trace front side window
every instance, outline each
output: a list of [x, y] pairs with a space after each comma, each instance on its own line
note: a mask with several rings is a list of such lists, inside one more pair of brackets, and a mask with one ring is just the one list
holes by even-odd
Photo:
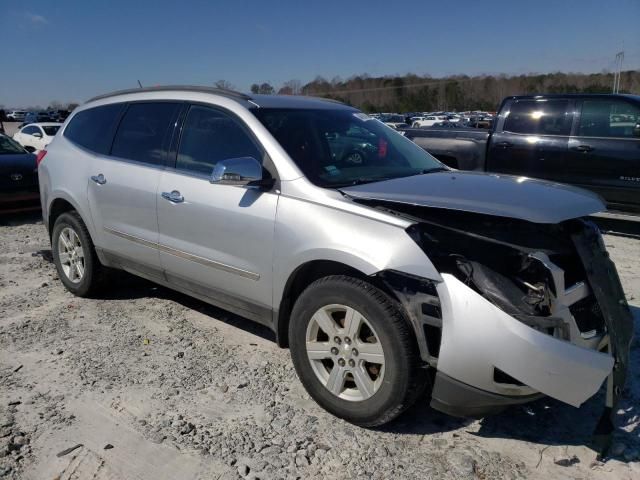
[[221, 160], [243, 157], [252, 157], [261, 162], [262, 158], [259, 150], [251, 138], [235, 119], [225, 113], [215, 109], [199, 106], [192, 106], [187, 115], [181, 136], [176, 165], [177, 169], [209, 176], [217, 162]]
[[563, 100], [519, 100], [512, 104], [508, 115], [505, 122], [504, 130], [510, 132], [515, 133], [539, 135], [569, 135], [571, 127], [572, 115], [568, 110], [569, 101]]
[[23, 128], [21, 132], [22, 133], [28, 135], [32, 135], [37, 132], [39, 131], [37, 127], [33, 126], [28, 126], [24, 128]]
[[63, 134], [67, 138], [78, 145], [97, 153], [104, 154], [108, 153], [113, 139], [112, 132], [124, 108], [125, 104], [110, 104], [81, 111], [74, 115]]
[[155, 103], [135, 103], [130, 105], [123, 117], [116, 133], [110, 155], [153, 165], [164, 165], [166, 155], [166, 147], [165, 142], [168, 131], [172, 126], [179, 107], [178, 103], [159, 102]]
[[253, 110], [254, 114], [272, 134], [310, 181], [319, 186], [332, 188], [408, 176], [447, 168], [417, 145], [381, 122], [355, 110], [347, 109], [279, 109], [261, 108]]
[[601, 137], [638, 138], [639, 132], [638, 132], [640, 121], [640, 106], [635, 105], [621, 100], [595, 99], [583, 101], [579, 125], [578, 126], [578, 136]]

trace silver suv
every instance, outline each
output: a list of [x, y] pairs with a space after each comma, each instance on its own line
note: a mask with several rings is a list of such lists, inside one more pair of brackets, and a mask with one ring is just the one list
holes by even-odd
[[547, 395], [577, 407], [594, 394], [609, 375], [610, 386], [606, 412], [610, 412], [624, 383], [631, 335], [631, 317], [614, 265], [609, 260], [598, 231], [584, 216], [605, 209], [599, 197], [583, 190], [526, 178], [451, 170], [393, 129], [353, 108], [336, 102], [306, 97], [248, 95], [201, 87], [161, 87], [118, 92], [92, 99], [76, 110], [40, 159], [39, 176], [42, 206], [60, 279], [68, 290], [81, 297], [96, 294], [109, 269], [122, 269], [219, 306], [272, 328], [280, 346], [288, 346], [299, 378], [311, 396], [325, 409], [360, 426], [374, 426], [388, 422], [410, 406], [428, 386], [431, 406], [450, 414], [479, 416]]

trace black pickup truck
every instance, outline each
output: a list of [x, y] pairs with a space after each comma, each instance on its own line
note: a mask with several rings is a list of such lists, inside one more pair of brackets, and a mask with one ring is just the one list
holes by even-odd
[[495, 172], [527, 177], [536, 177], [587, 188], [601, 195], [606, 201], [609, 209], [640, 213], [640, 95], [573, 95], [512, 96], [503, 100], [491, 131], [472, 128], [449, 129], [427, 128], [404, 130], [405, 135], [444, 163], [457, 169]]

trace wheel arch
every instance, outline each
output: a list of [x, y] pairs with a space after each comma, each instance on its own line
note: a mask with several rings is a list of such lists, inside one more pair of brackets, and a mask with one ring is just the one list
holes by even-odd
[[95, 240], [94, 230], [90, 215], [80, 207], [79, 203], [75, 201], [71, 195], [64, 191], [58, 191], [52, 193], [50, 196], [51, 200], [50, 200], [46, 209], [44, 220], [45, 220], [45, 225], [48, 230], [49, 236], [51, 238], [53, 227], [57, 218], [64, 213], [71, 211], [75, 211], [78, 213], [85, 224], [93, 241]]
[[392, 290], [376, 275], [367, 275], [359, 269], [345, 263], [333, 260], [312, 260], [299, 265], [288, 277], [278, 306], [278, 310], [274, 312], [274, 328], [277, 344], [284, 348], [289, 347], [288, 330], [291, 312], [296, 300], [307, 287], [318, 279], [335, 275], [345, 275], [363, 280], [373, 285], [386, 293], [395, 300], [400, 301]]

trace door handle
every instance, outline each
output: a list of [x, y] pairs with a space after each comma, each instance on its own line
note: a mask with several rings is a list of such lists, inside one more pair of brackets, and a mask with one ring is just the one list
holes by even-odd
[[173, 203], [182, 203], [184, 200], [184, 198], [179, 191], [175, 190], [174, 190], [170, 192], [162, 192], [161, 194], [162, 198], [163, 198]]
[[504, 142], [500, 142], [496, 143], [496, 146], [502, 148], [509, 148], [513, 146], [513, 144], [509, 142], [503, 141]]
[[573, 150], [584, 153], [589, 152], [594, 150], [594, 147], [592, 147], [588, 145], [579, 145], [577, 146], [572, 148]]
[[99, 185], [103, 185], [107, 183], [105, 176], [101, 173], [96, 176], [96, 175], [90, 177], [92, 181]]

